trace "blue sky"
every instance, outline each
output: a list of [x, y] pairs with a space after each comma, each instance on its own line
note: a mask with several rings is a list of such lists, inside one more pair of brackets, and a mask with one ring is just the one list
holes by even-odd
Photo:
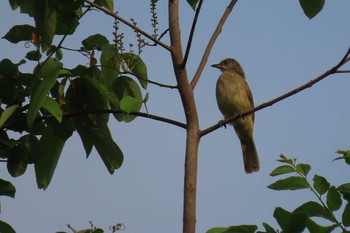
[[[33, 167], [29, 167], [24, 175], [15, 179], [7, 175], [6, 164], [0, 164], [0, 177], [14, 183], [17, 189], [16, 199], [2, 198], [0, 219], [10, 223], [17, 232], [43, 232], [69, 231], [65, 224], [70, 224], [78, 229], [87, 228], [89, 219], [107, 231], [110, 224], [123, 223], [126, 227], [125, 232], [182, 232], [183, 175], [185, 131], [177, 127], [141, 118], [127, 124], [118, 122], [111, 117], [110, 127], [115, 140], [123, 150], [125, 157], [124, 165], [111, 176], [105, 168], [95, 150], [87, 160], [77, 133], [67, 142], [51, 184], [46, 191], [37, 189]], [[281, 153], [312, 165], [310, 180], [314, 173], [327, 177], [331, 183], [338, 185], [348, 181], [349, 168], [340, 162], [331, 162], [338, 148], [349, 149], [350, 109], [349, 74], [337, 74], [290, 98], [256, 113], [254, 137], [261, 162], [261, 172], [249, 175], [244, 174], [240, 144], [232, 128], [216, 130], [201, 140], [199, 155], [197, 219], [197, 232], [204, 232], [211, 227], [241, 224], [257, 224], [260, 228], [263, 221], [276, 225], [272, 215], [275, 207], [280, 206], [291, 211], [299, 205], [313, 197], [309, 191], [280, 192], [270, 190], [265, 187], [276, 180], [268, 175], [279, 163], [275, 161]], [[216, 105], [215, 94], [215, 85], [219, 72], [209, 66], [227, 57], [235, 57], [244, 68], [256, 105], [263, 103], [315, 78], [337, 63], [350, 45], [350, 2], [346, 0], [327, 2], [322, 12], [311, 21], [304, 15], [298, 1], [280, 1], [276, 0], [260, 1], [247, 0], [238, 2], [217, 41], [195, 91], [201, 129], [217, 123], [222, 117]], [[199, 20], [187, 69], [190, 78], [194, 75], [209, 38], [229, 1], [205, 1]], [[176, 90], [163, 89], [149, 84], [150, 98], [148, 104], [149, 112], [184, 122], [184, 116], [179, 96]], [[81, 47], [80, 41], [90, 35], [100, 32], [112, 41], [113, 19], [97, 11], [93, 11], [83, 19], [76, 34], [67, 38], [64, 47]], [[142, 56], [147, 66], [150, 79], [169, 84], [175, 84], [169, 53], [159, 47], [146, 48]], [[135, 0], [123, 1], [115, 1], [115, 8], [125, 19], [134, 18], [140, 26], [151, 32], [148, 1], [140, 2]], [[7, 1], [0, 1], [0, 11], [3, 19], [0, 25], [0, 36], [4, 35], [14, 24], [33, 24], [33, 20], [10, 10]], [[24, 43], [14, 46], [2, 38], [0, 42], [0, 59], [9, 57], [16, 63], [32, 48], [25, 48]], [[193, 16], [193, 12], [185, 1], [181, 1], [182, 38], [185, 45]], [[87, 64], [87, 60], [78, 54], [65, 51], [64, 62], [67, 67], [73, 67], [79, 63]], [[161, 31], [167, 28], [167, 1], [159, 1], [158, 12]], [[127, 41], [136, 42], [130, 30], [123, 28]], [[32, 64], [25, 64], [22, 69], [29, 72]], [[164, 42], [169, 43], [166, 35]]]

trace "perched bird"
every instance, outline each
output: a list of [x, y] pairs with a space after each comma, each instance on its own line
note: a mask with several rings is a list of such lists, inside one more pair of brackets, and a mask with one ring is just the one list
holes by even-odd
[[[216, 89], [216, 97], [218, 106], [225, 119], [237, 114], [250, 110], [254, 107], [253, 98], [251, 91], [246, 81], [244, 72], [240, 64], [234, 59], [228, 58], [223, 60], [218, 64], [214, 64], [211, 66], [219, 69], [223, 72], [217, 80]], [[244, 166], [246, 173], [250, 173], [258, 171], [260, 167], [259, 160], [255, 145], [253, 138], [254, 113], [231, 122], [241, 143], [244, 163]]]

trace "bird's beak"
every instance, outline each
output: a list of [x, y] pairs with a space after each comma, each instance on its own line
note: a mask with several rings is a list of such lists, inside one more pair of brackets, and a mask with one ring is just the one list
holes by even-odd
[[221, 69], [223, 67], [219, 64], [212, 64], [211, 66], [215, 68]]

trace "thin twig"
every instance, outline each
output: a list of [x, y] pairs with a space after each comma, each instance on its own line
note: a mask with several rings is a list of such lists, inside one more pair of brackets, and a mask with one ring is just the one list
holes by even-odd
[[191, 86], [193, 90], [194, 89], [201, 75], [206, 63], [211, 51], [214, 44], [221, 31], [223, 26], [225, 22], [232, 10], [237, 1], [238, 0], [231, 0], [230, 4], [229, 4], [224, 13], [215, 30], [212, 36], [202, 57], [201, 61], [197, 70], [191, 82]]
[[181, 65], [182, 69], [183, 68], [186, 66], [188, 58], [192, 44], [193, 38], [194, 33], [200, 11], [202, 6], [203, 0], [200, 0], [197, 7], [195, 15], [193, 20], [189, 37], [185, 53], [183, 63]]
[[149, 79], [146, 79], [135, 74], [131, 72], [127, 72], [128, 71], [124, 72], [120, 72], [120, 74], [127, 74], [132, 75], [139, 79], [141, 79], [147, 82], [158, 86], [172, 89], [176, 89], [177, 87], [177, 85], [173, 85], [165, 84], [159, 82], [153, 81]]
[[106, 14], [111, 16], [116, 19], [128, 26], [132, 28], [134, 30], [139, 32], [143, 35], [157, 44], [158, 44], [164, 48], [171, 52], [172, 50], [172, 48], [168, 45], [157, 39], [151, 35], [147, 33], [138, 27], [121, 17], [113, 12], [112, 12], [97, 4], [89, 0], [84, 0], [85, 2], [94, 7], [102, 11]]
[[[124, 112], [123, 112], [119, 110], [108, 109], [105, 109], [101, 110], [89, 110], [74, 112], [67, 112], [63, 113], [63, 118], [68, 118], [77, 117], [90, 114], [128, 114]], [[141, 112], [130, 112], [132, 113], [128, 113], [131, 115], [142, 117], [159, 121], [174, 125], [185, 129], [188, 127], [184, 123], [171, 119], [159, 116]], [[21, 125], [27, 123], [25, 121], [21, 122], [20, 122], [4, 124], [0, 129], [1, 130], [7, 129], [16, 126]], [[35, 119], [35, 123], [43, 120], [48, 120], [55, 119], [54, 115], [49, 114], [47, 115], [40, 116]]]
[[221, 121], [220, 122], [201, 131], [200, 134], [201, 137], [219, 128], [224, 124], [226, 124], [234, 121], [238, 119], [246, 116], [262, 109], [272, 105], [283, 100], [304, 90], [311, 87], [318, 82], [331, 75], [337, 73], [338, 69], [343, 65], [349, 61], [350, 49], [350, 48], [349, 48], [342, 59], [341, 59], [339, 63], [321, 75], [314, 79], [288, 92], [280, 96], [262, 104], [261, 104], [250, 110], [239, 114], [237, 114], [231, 117]]

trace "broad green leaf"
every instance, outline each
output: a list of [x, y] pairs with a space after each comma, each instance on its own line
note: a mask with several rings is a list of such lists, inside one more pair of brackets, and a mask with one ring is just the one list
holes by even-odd
[[295, 172], [295, 170], [292, 166], [288, 165], [283, 165], [281, 166], [280, 166], [274, 169], [270, 174], [270, 176], [275, 176], [283, 174]]
[[[123, 108], [121, 106], [117, 105], [117, 106], [113, 103], [111, 103], [112, 109], [119, 110], [120, 110], [121, 107], [123, 111], [127, 112], [138, 111], [141, 109], [142, 103], [142, 94], [139, 86], [134, 80], [130, 78], [125, 76], [122, 76], [116, 79], [115, 79], [111, 87], [113, 92], [114, 92], [118, 99], [121, 101], [127, 96], [131, 97], [135, 100], [132, 100], [132, 105], [130, 108], [130, 101], [126, 103], [124, 99]], [[135, 116], [127, 114], [121, 114], [114, 114], [114, 117], [119, 121], [129, 122], [136, 118], [135, 117]], [[130, 99], [129, 97], [125, 100]]]
[[27, 62], [23, 59], [18, 63], [16, 64], [14, 63], [10, 60], [6, 58], [0, 61], [0, 74], [4, 75], [5, 76], [16, 77], [16, 74], [18, 77], [18, 67], [23, 64]]
[[310, 201], [303, 204], [297, 208], [292, 212], [297, 213], [305, 213], [310, 217], [321, 217], [329, 220], [333, 222], [334, 222], [334, 218], [331, 215], [322, 205], [318, 203], [313, 201]]
[[138, 110], [139, 109], [142, 102], [141, 102], [135, 98], [130, 96], [124, 96], [121, 101], [120, 104], [120, 106], [121, 110], [127, 113], [130, 113]]
[[13, 105], [5, 109], [2, 113], [0, 117], [0, 129], [4, 124], [13, 114], [20, 106], [17, 104], [15, 105]]
[[14, 229], [7, 223], [0, 220], [0, 232], [3, 233], [16, 233]]
[[291, 213], [288, 211], [278, 206], [275, 210], [273, 215], [276, 220], [284, 232], [289, 233], [296, 233], [303, 232], [306, 227], [306, 223], [308, 218], [307, 214], [303, 213]]
[[10, 175], [14, 177], [17, 177], [23, 174], [26, 170], [28, 162], [26, 156], [27, 158], [27, 155], [23, 146], [23, 145], [20, 144], [15, 147], [10, 149], [9, 156], [7, 164], [7, 168]]
[[137, 55], [132, 53], [124, 53], [123, 56], [123, 58], [126, 64], [130, 70], [138, 79], [141, 85], [144, 89], [146, 89], [148, 84], [147, 79], [148, 81], [147, 68], [145, 64], [141, 58]]
[[14, 198], [15, 196], [16, 189], [15, 188], [12, 184], [11, 182], [1, 179], [0, 180], [0, 196], [8, 196]]
[[29, 51], [26, 55], [25, 57], [29, 60], [34, 61], [38, 61], [40, 60], [42, 56], [40, 52], [36, 50], [32, 50], [34, 51]]
[[32, 34], [35, 30], [36, 29], [32, 26], [25, 24], [27, 25], [17, 25], [11, 28], [6, 34], [3, 38], [7, 40], [12, 43], [17, 43], [21, 41], [31, 41], [32, 37]]
[[301, 6], [303, 10], [305, 15], [310, 19], [314, 17], [322, 10], [325, 3], [325, 0], [299, 0]]
[[54, 85], [61, 69], [62, 69], [62, 63], [54, 59], [50, 59], [41, 66], [35, 74], [36, 77], [40, 80], [38, 84], [33, 88], [32, 94], [29, 106], [27, 117], [27, 124], [29, 128], [31, 128], [40, 108], [41, 108], [46, 99], [46, 97], [49, 91]]
[[328, 191], [330, 187], [330, 183], [328, 182], [326, 178], [323, 177], [316, 174], [315, 175], [313, 179], [314, 183], [313, 186], [317, 192], [321, 195], [322, 195]]
[[348, 227], [350, 226], [350, 203], [346, 203], [348, 204], [346, 205], [342, 215], [342, 221], [345, 226]]
[[337, 187], [332, 186], [329, 190], [327, 194], [327, 204], [328, 208], [332, 211], [338, 210], [341, 207], [342, 203], [341, 195], [340, 194], [336, 188]]
[[91, 50], [96, 49], [100, 51], [101, 51], [103, 45], [105, 44], [109, 44], [109, 43], [108, 39], [104, 36], [100, 34], [94, 34], [96, 35], [92, 35], [82, 41], [83, 46], [88, 50]]
[[62, 121], [62, 117], [63, 115], [62, 110], [59, 105], [57, 101], [47, 96], [46, 96], [45, 100], [42, 105], [43, 108], [45, 109], [56, 118], [57, 121], [61, 123]]
[[34, 17], [36, 25], [36, 27], [40, 33], [41, 39], [41, 46], [43, 51], [46, 51], [52, 43], [56, 31], [57, 19], [57, 13], [54, 6], [52, 6], [49, 0], [43, 0], [41, 1], [37, 1], [35, 5], [35, 13]]
[[60, 124], [56, 121], [48, 121], [48, 125], [39, 141], [38, 150], [39, 150], [35, 161], [35, 169], [38, 188], [45, 189], [47, 188], [52, 178], [58, 162], [60, 156], [63, 148], [66, 141], [72, 134], [73, 130], [69, 124], [64, 121]]
[[307, 176], [307, 175], [309, 172], [311, 168], [312, 167], [308, 164], [298, 164], [297, 163], [296, 168], [297, 171], [305, 176]]
[[216, 227], [211, 229], [206, 232], [208, 233], [255, 233], [257, 229], [257, 226], [255, 225], [236, 225], [238, 226], [220, 227]]
[[199, 0], [187, 0], [188, 3], [192, 8], [194, 11]]
[[346, 183], [344, 184], [343, 184], [337, 187], [338, 191], [343, 195], [343, 198], [349, 202], [350, 202], [350, 183]]
[[277, 233], [270, 225], [264, 222], [263, 225], [265, 229], [266, 233]]
[[95, 3], [104, 7], [110, 11], [113, 12], [114, 10], [114, 4], [113, 0], [96, 0]]
[[100, 61], [102, 66], [101, 71], [103, 75], [103, 80], [105, 84], [109, 87], [111, 86], [113, 82], [118, 76], [119, 75], [120, 63], [115, 45], [113, 44], [104, 44], [101, 46], [102, 50]]
[[334, 229], [340, 225], [338, 224], [334, 224], [330, 226], [322, 226], [318, 224], [311, 219], [309, 218], [306, 225], [309, 231], [309, 232], [314, 233], [329, 233], [333, 232]]
[[308, 183], [304, 178], [300, 177], [299, 177], [294, 176], [283, 179], [281, 179], [273, 183], [268, 186], [267, 187], [274, 190], [295, 190], [309, 188], [309, 184]]

